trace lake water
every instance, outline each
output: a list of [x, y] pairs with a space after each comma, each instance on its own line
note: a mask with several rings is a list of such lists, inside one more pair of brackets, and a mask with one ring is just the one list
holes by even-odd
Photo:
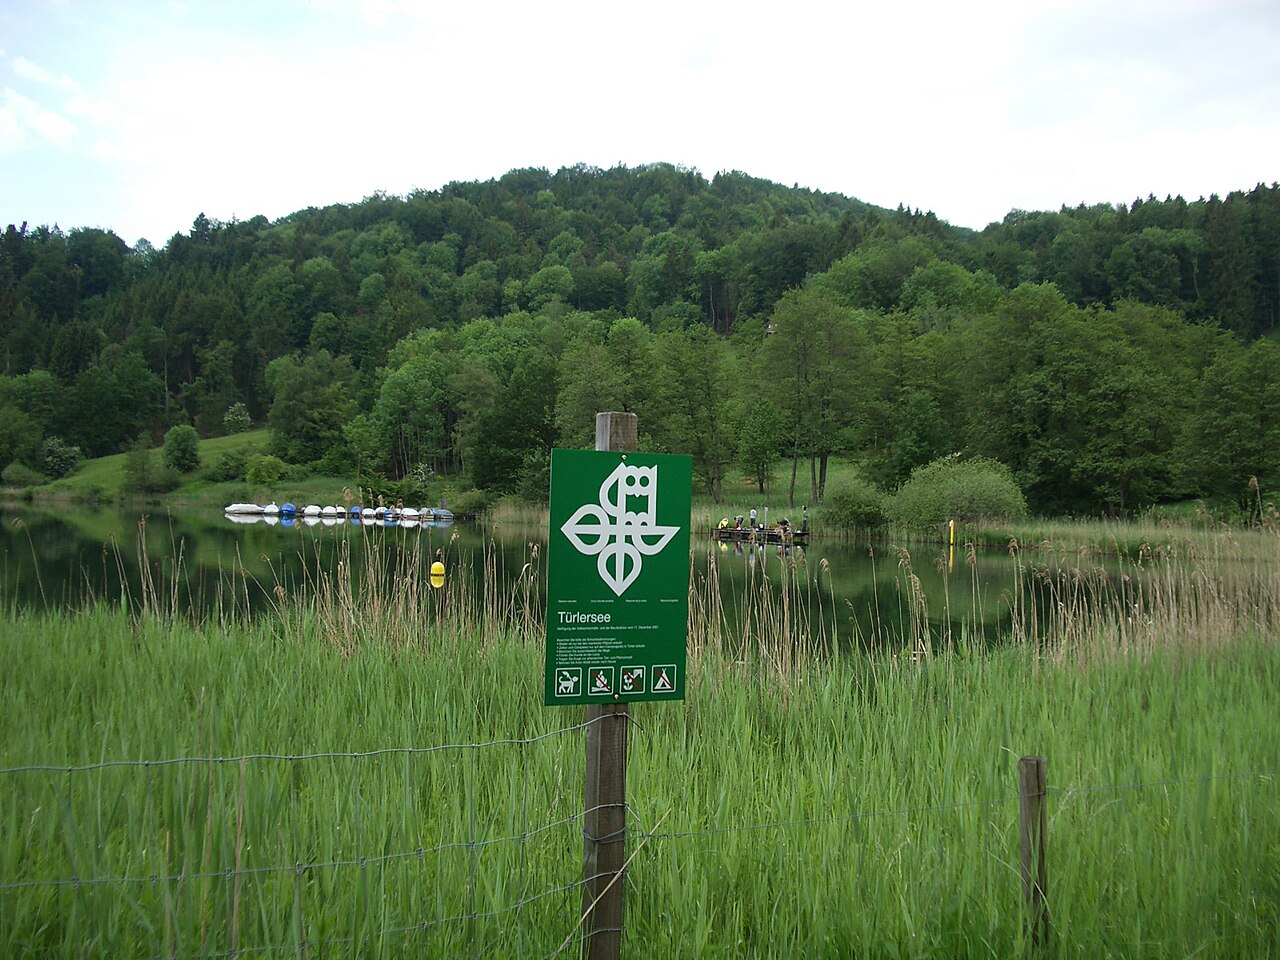
[[[544, 579], [545, 530], [457, 522], [449, 526], [384, 527], [342, 521], [235, 524], [217, 512], [75, 508], [51, 510], [21, 504], [0, 510], [1, 599], [8, 609], [74, 609], [95, 601], [137, 607], [148, 595], [179, 608], [208, 613], [230, 606], [267, 615], [279, 594], [306, 590], [319, 570], [332, 572], [344, 556], [358, 578], [365, 552], [374, 547], [392, 565], [407, 563], [425, 579], [430, 561], [440, 555], [453, 576], [471, 578], [477, 590], [506, 590], [525, 572]], [[945, 545], [912, 547], [910, 554], [888, 543], [860, 544], [816, 538], [807, 549], [717, 543], [696, 530], [690, 555], [696, 608], [712, 611], [726, 634], [750, 632], [781, 608], [790, 621], [835, 641], [895, 645], [914, 637], [953, 638], [961, 633], [993, 639], [1011, 632], [1028, 591], [1034, 596], [1053, 578], [1031, 576], [1005, 551], [949, 551]]]

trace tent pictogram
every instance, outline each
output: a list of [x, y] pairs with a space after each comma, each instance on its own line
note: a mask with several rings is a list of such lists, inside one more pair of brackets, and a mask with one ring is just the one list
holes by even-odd
[[673, 663], [664, 665], [654, 665], [653, 672], [652, 692], [657, 693], [672, 693], [675, 689], [676, 667]]

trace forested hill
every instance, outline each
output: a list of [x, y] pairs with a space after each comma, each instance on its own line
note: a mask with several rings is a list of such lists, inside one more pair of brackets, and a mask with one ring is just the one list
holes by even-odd
[[986, 455], [1006, 463], [1039, 509], [1102, 511], [1197, 494], [1248, 500], [1248, 490], [1280, 483], [1280, 373], [1273, 333], [1280, 322], [1280, 189], [1275, 185], [1193, 202], [1177, 198], [1009, 215], [980, 233], [952, 227], [929, 212], [879, 209], [856, 200], [728, 173], [708, 180], [694, 171], [661, 164], [639, 168], [516, 170], [499, 179], [298, 212], [278, 221], [213, 222], [202, 216], [159, 250], [141, 241], [133, 250], [109, 230], [9, 226], [0, 245], [0, 463], [56, 473], [66, 444], [100, 456], [188, 421], [205, 435], [222, 433], [236, 404], [269, 423], [282, 459], [350, 476], [425, 485], [438, 473], [461, 475], [488, 491], [543, 491], [548, 447], [589, 443], [590, 414], [599, 409], [634, 409], [652, 449], [692, 451], [700, 481], [715, 494], [726, 467], [736, 462], [759, 474], [776, 459], [800, 464], [804, 497], [821, 497], [826, 459], [836, 453], [860, 460], [877, 483], [892, 487], [916, 466], [950, 453]]

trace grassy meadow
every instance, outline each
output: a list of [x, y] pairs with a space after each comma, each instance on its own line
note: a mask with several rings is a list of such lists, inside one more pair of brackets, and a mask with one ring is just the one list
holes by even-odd
[[[743, 632], [725, 637], [716, 593], [693, 584], [688, 701], [632, 706], [625, 955], [699, 957], [1008, 957], [1026, 951], [1018, 862], [1017, 757], [1034, 754], [1048, 758], [1050, 955], [1063, 957], [1280, 956], [1280, 737], [1280, 538], [1226, 530], [1196, 551], [1133, 559], [1130, 590], [1109, 598], [1090, 590], [1090, 567], [1063, 568], [1049, 592], [1026, 589], [1039, 570], [1031, 560], [1008, 588], [1025, 628], [994, 647], [922, 632], [870, 653], [835, 646], [799, 602], [807, 570], [744, 599]], [[534, 608], [535, 553], [525, 579], [501, 596], [458, 575], [438, 594], [402, 568], [366, 572], [353, 592], [349, 568], [318, 572], [267, 616], [188, 620], [161, 583], [129, 614], [105, 605], [81, 613], [11, 614], [0, 623], [0, 956], [575, 956], [581, 903], [582, 711], [541, 707], [540, 611]]]

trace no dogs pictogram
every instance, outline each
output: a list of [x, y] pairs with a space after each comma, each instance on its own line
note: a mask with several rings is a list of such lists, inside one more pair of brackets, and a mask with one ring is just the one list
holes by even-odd
[[581, 668], [557, 668], [555, 675], [555, 696], [560, 697], [576, 696], [580, 692]]

